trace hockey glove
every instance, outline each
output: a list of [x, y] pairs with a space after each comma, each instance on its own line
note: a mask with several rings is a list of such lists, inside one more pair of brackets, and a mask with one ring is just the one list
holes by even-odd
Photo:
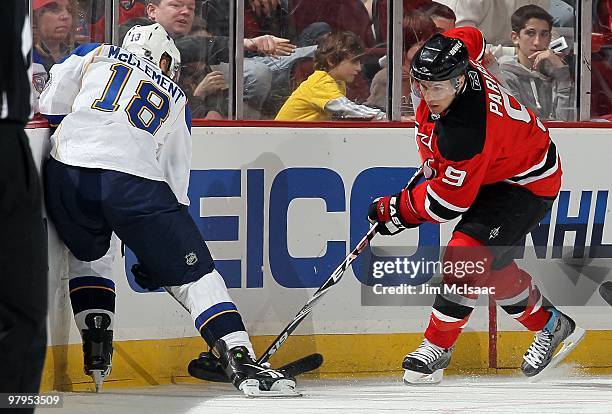
[[378, 198], [373, 201], [368, 210], [368, 220], [373, 224], [378, 222], [378, 233], [382, 235], [393, 235], [398, 233], [407, 228], [419, 227], [419, 224], [411, 224], [402, 219], [399, 206], [402, 193], [396, 193], [398, 194]]

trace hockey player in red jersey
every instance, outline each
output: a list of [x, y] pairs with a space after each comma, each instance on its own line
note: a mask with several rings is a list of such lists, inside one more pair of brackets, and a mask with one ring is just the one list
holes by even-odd
[[402, 364], [405, 371], [404, 379], [406, 383], [440, 382], [444, 368], [449, 365], [454, 344], [468, 320], [477, 300], [477, 294], [458, 294], [446, 287], [463, 286], [487, 289], [507, 313], [531, 331], [536, 332], [533, 342], [524, 355], [521, 369], [526, 376], [534, 376], [559, 362], [580, 340], [585, 333], [571, 318], [558, 310], [540, 294], [529, 274], [519, 268], [514, 261], [515, 248], [549, 211], [560, 189], [562, 170], [559, 156], [546, 128], [534, 114], [510, 95], [480, 63], [470, 60], [465, 44], [459, 39], [436, 34], [417, 52], [412, 63], [411, 72], [422, 99], [416, 114], [416, 141], [423, 166], [424, 181], [411, 189], [374, 200], [368, 212], [369, 221], [378, 223], [379, 234], [391, 235], [426, 222], [442, 223], [461, 217], [445, 250], [443, 269], [456, 269], [446, 263], [482, 260], [486, 265], [486, 272], [463, 276], [444, 271], [441, 293], [436, 296], [430, 320], [421, 345], [406, 356]]

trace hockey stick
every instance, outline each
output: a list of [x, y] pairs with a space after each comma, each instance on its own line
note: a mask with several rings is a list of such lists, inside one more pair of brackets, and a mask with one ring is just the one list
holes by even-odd
[[[370, 242], [376, 234], [378, 223], [374, 223], [370, 228], [366, 234], [338, 267], [334, 271], [331, 275], [315, 293], [312, 297], [278, 336], [258, 360], [258, 364], [267, 362], [272, 356], [283, 344], [307, 315], [311, 312], [313, 307], [329, 289], [338, 283], [347, 269]], [[411, 189], [422, 175], [422, 165], [409, 180], [405, 187], [407, 189]]]
[[[200, 354], [199, 358], [191, 361], [188, 366], [188, 371], [191, 376], [207, 381], [218, 382], [230, 382], [230, 381], [220, 363], [219, 359], [211, 352], [204, 352]], [[289, 377], [295, 377], [302, 374], [319, 368], [323, 362], [323, 358], [321, 354], [315, 353], [306, 356], [297, 360], [288, 363], [275, 369], [282, 372]]]
[[[196, 359], [192, 360], [189, 364], [187, 369], [189, 374], [194, 377], [200, 379], [215, 382], [230, 382], [224, 370], [221, 366], [218, 358], [211, 352], [204, 352]], [[288, 363], [278, 368], [278, 370], [283, 372], [287, 377], [294, 377], [319, 368], [323, 362], [322, 354], [314, 353]], [[171, 296], [189, 313], [189, 309], [174, 295], [168, 287], [164, 287], [164, 290]]]
[[[271, 357], [285, 342], [305, 317], [311, 312], [314, 305], [330, 288], [339, 282], [346, 270], [369, 243], [376, 234], [377, 224], [373, 224], [365, 235], [351, 252], [317, 291], [279, 335], [258, 360], [258, 365], [267, 362]], [[187, 370], [192, 376], [205, 380], [221, 382], [229, 381], [218, 365], [218, 359], [210, 353], [202, 353], [198, 359], [191, 361]], [[311, 371], [319, 367], [323, 361], [323, 357], [319, 354], [312, 354], [289, 363], [279, 369], [292, 376]], [[406, 185], [406, 189], [411, 189], [422, 175], [422, 167], [419, 167]]]
[[599, 288], [599, 292], [602, 297], [608, 304], [612, 306], [612, 281], [607, 281], [603, 283], [602, 283]]

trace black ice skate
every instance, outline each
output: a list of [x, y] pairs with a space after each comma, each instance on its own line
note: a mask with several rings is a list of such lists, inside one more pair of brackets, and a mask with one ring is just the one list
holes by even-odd
[[82, 330], [83, 349], [84, 357], [84, 372], [93, 378], [96, 392], [100, 391], [104, 379], [110, 374], [112, 366], [113, 341], [113, 331], [108, 329], [111, 322], [110, 316], [104, 313], [91, 313], [86, 316], [85, 321], [87, 328]]
[[286, 377], [283, 373], [265, 366], [257, 364], [251, 357], [246, 347], [242, 346], [235, 347], [228, 350], [224, 341], [220, 339], [215, 344], [214, 349], [219, 355], [221, 365], [235, 387], [244, 392], [244, 394], [250, 397], [258, 397], [262, 396], [271, 397], [291, 397], [300, 396], [301, 394], [295, 390], [295, 380], [290, 377]]
[[444, 370], [449, 364], [451, 359], [453, 348], [442, 348], [424, 339], [420, 346], [414, 351], [408, 354], [404, 359], [402, 366], [405, 370], [403, 379], [406, 384], [438, 384], [442, 379]]
[[[582, 339], [586, 330], [576, 326], [575, 322], [568, 316], [555, 309], [550, 309], [551, 316], [545, 327], [540, 331], [535, 334], [534, 341], [525, 353], [521, 367], [522, 372], [529, 377], [535, 377], [547, 370], [554, 367], [566, 357], [578, 344]], [[562, 345], [558, 352], [555, 354], [556, 349], [561, 343]]]

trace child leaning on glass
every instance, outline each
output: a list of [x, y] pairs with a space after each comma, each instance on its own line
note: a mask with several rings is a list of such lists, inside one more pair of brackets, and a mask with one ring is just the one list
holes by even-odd
[[364, 51], [361, 40], [351, 32], [336, 32], [323, 37], [314, 55], [315, 72], [302, 82], [282, 106], [275, 119], [285, 121], [324, 121], [333, 119], [370, 120], [378, 120], [385, 119], [386, 115], [383, 111], [353, 102], [346, 97], [346, 84], [352, 82], [361, 70], [360, 59]]

